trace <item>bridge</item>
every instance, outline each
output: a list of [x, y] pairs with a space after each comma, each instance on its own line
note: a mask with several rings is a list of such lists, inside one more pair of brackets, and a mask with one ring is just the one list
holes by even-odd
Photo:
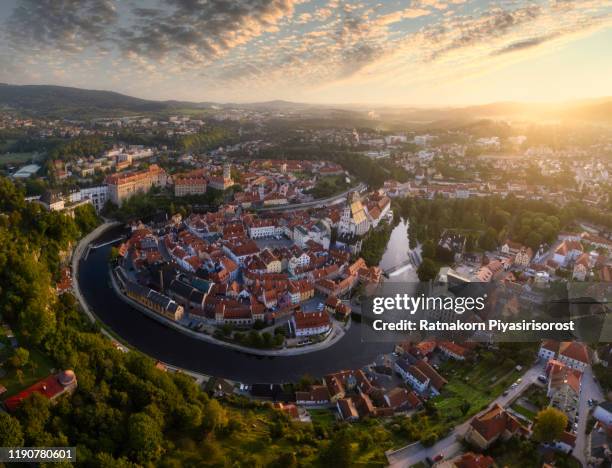
[[101, 243], [93, 245], [91, 244], [88, 245], [84, 255], [83, 256], [83, 260], [87, 260], [89, 253], [93, 250], [109, 245], [116, 243], [120, 241], [125, 240], [126, 236], [122, 236], [115, 239]]
[[110, 245], [123, 240], [127, 237], [126, 236], [122, 236], [115, 239], [101, 243], [93, 245], [91, 245], [90, 249], [95, 249], [103, 247], [107, 245]]

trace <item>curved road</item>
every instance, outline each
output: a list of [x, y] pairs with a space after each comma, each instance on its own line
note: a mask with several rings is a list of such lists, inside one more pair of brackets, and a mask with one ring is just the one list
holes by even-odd
[[291, 204], [258, 208], [255, 209], [260, 212], [265, 211], [291, 211], [316, 207], [322, 207], [332, 205], [346, 198], [349, 193], [355, 191], [361, 191], [365, 190], [367, 186], [363, 183], [359, 183], [358, 185], [349, 189], [339, 194], [327, 198], [314, 200], [310, 202], [306, 202], [297, 204]]

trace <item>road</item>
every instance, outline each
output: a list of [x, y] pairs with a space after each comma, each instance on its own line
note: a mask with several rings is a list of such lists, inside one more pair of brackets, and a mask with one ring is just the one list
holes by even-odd
[[362, 192], [366, 187], [365, 183], [361, 183], [356, 186], [349, 189], [341, 193], [328, 198], [320, 199], [302, 203], [273, 206], [258, 208], [255, 210], [260, 212], [267, 211], [294, 211], [308, 208], [323, 207], [333, 205], [345, 199], [348, 194], [353, 191]]
[[599, 385], [594, 379], [590, 365], [583, 374], [581, 386], [581, 390], [579, 404], [579, 416], [576, 443], [573, 454], [583, 465], [587, 467], [586, 462], [587, 457], [586, 453], [587, 445], [586, 427], [589, 411], [588, 400], [593, 399], [599, 401], [604, 401], [603, 394]]
[[[432, 458], [441, 453], [446, 459], [460, 452], [462, 447], [459, 441], [467, 429], [471, 419], [458, 426], [445, 437], [432, 446], [428, 448], [419, 443], [412, 444], [393, 452], [387, 454], [387, 458], [389, 462], [389, 466], [393, 468], [407, 468], [429, 457]], [[510, 389], [508, 395], [504, 396], [500, 396], [494, 400], [488, 408], [495, 403], [506, 407], [523, 392], [527, 387], [536, 381], [538, 376], [544, 372], [544, 363], [537, 363], [522, 376], [522, 381], [514, 389]]]

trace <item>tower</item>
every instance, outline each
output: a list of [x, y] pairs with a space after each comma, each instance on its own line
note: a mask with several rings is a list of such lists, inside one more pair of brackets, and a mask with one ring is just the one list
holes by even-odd
[[226, 181], [227, 180], [231, 179], [231, 167], [230, 163], [226, 163], [223, 167], [223, 177]]

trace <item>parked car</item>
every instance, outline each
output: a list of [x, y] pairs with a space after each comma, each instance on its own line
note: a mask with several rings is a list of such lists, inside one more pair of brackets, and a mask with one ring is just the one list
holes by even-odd
[[537, 378], [539, 382], [546, 383], [547, 381], [547, 377], [544, 375], [539, 375]]

